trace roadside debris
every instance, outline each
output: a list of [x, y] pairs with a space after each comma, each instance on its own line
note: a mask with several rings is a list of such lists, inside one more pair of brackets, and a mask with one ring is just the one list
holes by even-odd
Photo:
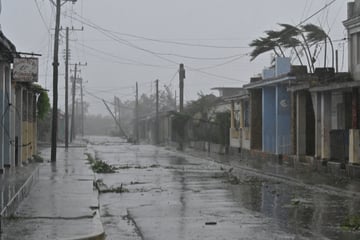
[[99, 192], [100, 193], [122, 193], [129, 192], [129, 190], [124, 187], [122, 183], [119, 187], [109, 187], [104, 183], [102, 179], [97, 179], [99, 180], [94, 181], [94, 185]]
[[206, 222], [205, 225], [217, 225], [217, 222]]
[[92, 169], [95, 173], [115, 173], [116, 168], [114, 166], [110, 165], [103, 161], [95, 158], [90, 154], [89, 153], [85, 153], [85, 154], [87, 157], [87, 159]]
[[360, 216], [358, 215], [352, 215], [354, 216], [349, 216], [341, 226], [342, 229], [345, 230], [356, 231], [360, 230]]

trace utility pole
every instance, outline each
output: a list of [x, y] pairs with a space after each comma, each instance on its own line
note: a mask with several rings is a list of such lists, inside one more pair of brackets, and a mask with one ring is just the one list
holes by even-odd
[[56, 15], [55, 34], [54, 38], [55, 38], [54, 46], [53, 67], [53, 101], [52, 122], [51, 147], [51, 162], [55, 162], [56, 160], [57, 137], [57, 129], [58, 123], [57, 125], [58, 115], [57, 117], [58, 111], [58, 68], [59, 64], [58, 60], [59, 40], [60, 17], [61, 11], [61, 0], [56, 0]]
[[[117, 120], [117, 98], [118, 97], [114, 96], [114, 115]], [[120, 129], [119, 132], [120, 134]]]
[[139, 143], [139, 110], [138, 93], [138, 84], [136, 81], [136, 98], [135, 115], [135, 133], [136, 143]]
[[184, 96], [184, 85], [185, 73], [184, 64], [180, 64], [179, 73], [179, 80], [180, 96], [180, 102], [179, 111], [182, 112], [183, 112]]
[[175, 92], [174, 99], [175, 97], [174, 102], [174, 111], [177, 111], [177, 93], [175, 89]]
[[[120, 117], [120, 99], [118, 97], [114, 96], [114, 116], [116, 120], [116, 121], [120, 123], [121, 122]], [[121, 133], [121, 129], [119, 129], [119, 133]]]
[[[59, 45], [60, 18], [61, 12], [61, 0], [56, 0], [56, 2], [51, 1], [52, 3], [56, 5], [56, 20], [55, 24], [54, 45], [53, 68], [53, 103], [52, 120], [51, 143], [51, 162], [55, 162], [56, 161], [57, 139], [58, 117], [58, 69], [59, 63], [58, 59]], [[65, 0], [64, 3], [68, 1], [70, 1], [74, 3], [77, 1], [75, 0]]]
[[78, 64], [75, 64], [74, 71], [74, 76], [72, 82], [72, 109], [71, 122], [71, 126], [70, 141], [72, 142], [75, 136], [75, 102], [76, 86], [77, 72], [77, 68]]
[[69, 138], [69, 128], [68, 101], [68, 81], [69, 81], [68, 77], [69, 69], [68, 70], [69, 64], [69, 27], [67, 27], [66, 30], [66, 46], [65, 65], [65, 146], [66, 150], [68, 148]]
[[83, 93], [83, 80], [82, 78], [78, 79], [80, 80], [80, 84], [81, 98], [81, 133], [83, 137], [84, 135], [84, 108]]
[[69, 81], [68, 77], [69, 73], [69, 56], [70, 52], [69, 47], [69, 31], [83, 31], [84, 28], [83, 27], [80, 29], [75, 29], [73, 26], [71, 29], [68, 27], [66, 27], [66, 42], [65, 69], [65, 148], [68, 148], [69, 138], [69, 122], [68, 103], [68, 85]]
[[74, 139], [76, 135], [75, 122], [75, 106], [76, 88], [76, 84], [79, 79], [80, 81], [81, 88], [81, 92], [82, 106], [81, 104], [82, 109], [81, 110], [83, 115], [84, 110], [83, 105], [82, 83], [83, 80], [79, 78], [78, 80], [77, 75], [77, 73], [81, 71], [78, 70], [78, 67], [85, 66], [87, 66], [87, 63], [83, 64], [79, 62], [79, 63], [74, 64], [74, 73], [72, 89], [72, 113], [71, 120], [70, 139], [71, 143]]
[[159, 83], [159, 80], [154, 81], [156, 82], [156, 114], [155, 131], [155, 144], [158, 145], [159, 143], [159, 85], [158, 87]]

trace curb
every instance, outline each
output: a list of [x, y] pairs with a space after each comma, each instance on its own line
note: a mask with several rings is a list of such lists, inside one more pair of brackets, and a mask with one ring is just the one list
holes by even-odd
[[338, 196], [344, 196], [351, 197], [360, 198], [360, 193], [353, 191], [339, 188], [327, 185], [321, 184], [317, 185], [313, 185], [309, 184], [297, 179], [288, 176], [275, 174], [273, 173], [261, 171], [261, 170], [249, 167], [232, 165], [231, 163], [225, 163], [217, 160], [210, 156], [206, 158], [197, 155], [190, 152], [181, 152], [169, 150], [178, 154], [186, 155], [205, 160], [218, 164], [223, 167], [228, 171], [232, 168], [235, 170], [232, 174], [234, 175], [234, 173], [240, 174], [241, 171], [246, 172], [249, 174], [267, 179], [280, 181], [291, 185], [303, 187], [312, 191], [315, 191], [327, 193]]
[[73, 237], [69, 238], [61, 239], [62, 240], [104, 240], [105, 238], [105, 232], [100, 218], [100, 214], [98, 210], [96, 210], [93, 218], [94, 228], [94, 232], [87, 235]]

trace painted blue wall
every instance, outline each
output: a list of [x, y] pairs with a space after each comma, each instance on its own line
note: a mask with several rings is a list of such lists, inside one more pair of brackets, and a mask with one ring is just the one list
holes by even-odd
[[261, 90], [263, 91], [262, 97], [263, 96], [263, 131], [263, 151], [266, 152], [275, 153], [276, 151], [276, 91], [275, 87], [265, 87]]
[[280, 85], [276, 87], [277, 111], [277, 138], [276, 136], [277, 142], [277, 149], [276, 154], [290, 154], [291, 148], [291, 101], [289, 92], [286, 91], [286, 87]]

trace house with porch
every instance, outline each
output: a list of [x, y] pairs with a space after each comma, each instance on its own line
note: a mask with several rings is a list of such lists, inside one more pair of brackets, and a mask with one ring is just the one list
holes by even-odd
[[360, 1], [356, 0], [348, 3], [347, 19], [343, 23], [347, 30], [348, 36], [348, 65], [350, 74], [354, 81], [348, 88], [351, 89], [350, 100], [349, 98], [351, 109], [351, 127], [349, 131], [349, 162], [358, 164], [360, 163], [359, 156], [359, 120], [359, 88], [360, 84], [358, 84], [360, 81]]

